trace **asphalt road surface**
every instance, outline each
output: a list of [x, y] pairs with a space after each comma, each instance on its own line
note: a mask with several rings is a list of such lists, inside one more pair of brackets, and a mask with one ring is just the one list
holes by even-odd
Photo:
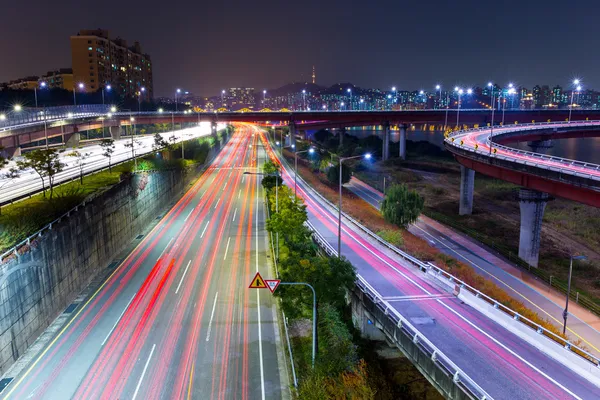
[[[501, 325], [461, 302], [399, 256], [369, 237], [357, 227], [344, 219], [342, 229], [342, 255], [356, 267], [358, 273], [383, 296], [384, 300], [413, 324], [424, 335], [494, 399], [600, 399], [600, 388], [575, 373], [511, 332]], [[337, 211], [324, 203], [308, 185], [298, 178], [298, 193], [305, 201], [309, 220], [316, 229], [333, 248], [337, 249]], [[293, 188], [294, 182], [293, 169], [285, 165], [283, 173], [285, 183]], [[275, 158], [275, 153], [270, 149], [271, 156]]]
[[268, 290], [247, 289], [257, 270], [269, 278], [263, 194], [259, 176], [242, 175], [244, 171], [255, 172], [265, 160], [265, 153], [251, 127], [241, 125], [217, 158], [201, 177], [129, 255], [92, 296], [73, 312], [73, 316], [42, 351], [14, 379], [2, 393], [2, 398], [19, 399], [275, 399], [284, 397], [288, 382], [279, 375], [282, 367], [278, 361], [278, 331], [272, 295]]

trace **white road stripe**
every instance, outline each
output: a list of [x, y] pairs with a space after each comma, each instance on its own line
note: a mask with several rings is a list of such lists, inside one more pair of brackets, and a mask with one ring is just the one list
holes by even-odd
[[203, 237], [208, 226], [210, 221], [207, 221], [206, 225], [201, 234], [201, 238]]
[[132, 400], [135, 400], [139, 391], [142, 382], [144, 377], [150, 361], [154, 352], [156, 345], [157, 344], [153, 344], [150, 354], [146, 362], [141, 376], [139, 380], [132, 398]]
[[206, 342], [208, 342], [210, 338], [211, 329], [214, 315], [217, 301], [218, 293], [219, 292], [216, 292], [213, 305], [210, 319], [208, 327], [207, 332]]
[[118, 323], [121, 319], [129, 307], [134, 298], [137, 293], [134, 293], [134, 294], [130, 300], [127, 304], [122, 312], [109, 332], [101, 344], [102, 347], [106, 342], [116, 327]]
[[219, 204], [221, 198], [219, 198], [215, 204], [214, 209], [216, 209], [218, 204]]
[[241, 195], [241, 189], [239, 189], [238, 198], [239, 199]]
[[186, 267], [179, 283], [176, 289], [175, 294], [177, 294], [180, 288], [185, 277], [189, 267], [191, 263], [191, 261], [190, 259]]
[[232, 221], [233, 222], [234, 222], [237, 214], [237, 206], [234, 212], [234, 215]]
[[223, 259], [224, 260], [226, 260], [229, 246], [230, 245], [230, 241], [231, 237], [229, 237], [227, 243], [224, 256]]
[[173, 240], [175, 238], [171, 238], [163, 250], [160, 255], [157, 259], [157, 261], [162, 257], [166, 250], [169, 246]]
[[184, 222], [188, 220], [188, 219], [195, 209], [196, 208], [192, 208], [192, 209], [189, 213], [184, 220]]

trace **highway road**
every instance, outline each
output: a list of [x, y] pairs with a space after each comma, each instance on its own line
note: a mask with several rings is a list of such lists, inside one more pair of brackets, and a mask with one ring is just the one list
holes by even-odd
[[141, 241], [99, 288], [73, 312], [73, 316], [43, 349], [14, 378], [1, 394], [4, 399], [146, 399], [172, 398], [217, 399], [284, 399], [289, 383], [280, 373], [286, 369], [278, 359], [280, 343], [273, 297], [268, 290], [247, 289], [256, 271], [269, 278], [267, 237], [265, 227], [264, 193], [258, 176], [243, 175], [244, 171], [257, 171], [265, 159], [265, 151], [249, 127], [241, 126], [204, 174]]
[[[444, 253], [472, 266], [476, 272], [492, 280], [512, 297], [522, 302], [528, 307], [539, 313], [543, 317], [552, 321], [559, 326], [562, 326], [562, 315], [564, 308], [564, 303], [558, 304], [536, 289], [503, 268], [508, 262], [500, 259], [473, 240], [462, 235], [457, 235], [462, 239], [457, 240], [420, 218], [417, 222], [409, 227], [409, 231], [427, 241]], [[580, 339], [593, 355], [600, 356], [600, 333], [575, 315], [570, 314], [568, 320], [568, 332], [574, 340]], [[382, 193], [356, 178], [353, 177], [345, 187], [379, 210], [383, 197]], [[492, 261], [499, 261], [498, 265]], [[519, 270], [513, 266], [512, 270]]]
[[[436, 346], [495, 399], [600, 399], [600, 388], [591, 383], [518, 337], [499, 324], [491, 320], [452, 296], [397, 255], [366, 236], [360, 229], [344, 219], [342, 230], [342, 254], [357, 268], [357, 272], [384, 297], [388, 304], [410, 321]], [[302, 180], [298, 179], [298, 194], [305, 199], [309, 220], [333, 248], [337, 248], [337, 212], [322, 201]], [[293, 187], [293, 170], [286, 166], [283, 173], [285, 182]], [[270, 149], [271, 156], [275, 158], [275, 153]]]
[[[22, 171], [17, 178], [12, 179], [5, 176], [9, 168], [16, 166], [16, 158], [3, 168], [0, 168], [0, 204], [40, 190], [42, 189], [42, 182], [38, 174], [30, 169]], [[84, 160], [83, 170], [84, 174], [103, 169], [108, 167], [110, 161], [102, 155], [102, 150], [99, 144], [92, 144], [87, 146], [83, 143], [83, 147], [76, 149], [83, 153], [89, 153], [89, 157]], [[65, 166], [62, 172], [56, 174], [55, 184], [67, 181], [79, 177], [80, 167], [77, 163], [77, 159], [67, 155], [75, 149], [66, 148], [60, 155], [60, 160]], [[175, 136], [177, 142], [210, 135], [211, 131], [211, 124], [207, 122], [201, 124], [197, 127], [174, 131], [161, 133], [164, 139], [168, 141], [170, 136]], [[115, 149], [111, 159], [112, 165], [128, 160], [132, 158], [132, 149], [126, 145], [131, 145], [131, 136], [115, 141]], [[153, 151], [154, 136], [150, 135], [141, 135], [134, 138], [135, 156], [140, 157]], [[219, 125], [217, 129], [222, 129], [226, 125]], [[48, 186], [48, 181], [46, 177], [44, 185]]]

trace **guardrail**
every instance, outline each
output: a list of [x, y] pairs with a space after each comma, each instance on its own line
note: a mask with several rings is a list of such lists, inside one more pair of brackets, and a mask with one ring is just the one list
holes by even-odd
[[5, 119], [0, 120], [0, 132], [33, 125], [37, 125], [44, 122], [52, 122], [63, 119], [69, 119], [90, 117], [103, 115], [110, 111], [110, 106], [104, 105], [81, 105], [79, 106], [69, 106], [45, 108], [24, 109], [20, 111], [13, 111], [5, 115]]
[[[538, 153], [530, 151], [517, 149], [493, 142], [493, 138], [504, 136], [512, 133], [519, 132], [545, 129], [551, 127], [570, 128], [590, 126], [600, 126], [600, 121], [578, 121], [569, 123], [561, 122], [549, 122], [517, 125], [520, 128], [510, 128], [502, 127], [496, 128], [500, 131], [491, 138], [488, 136], [486, 143], [498, 149], [514, 154], [522, 155], [536, 159], [553, 162], [567, 166], [575, 166], [596, 171], [600, 171], [600, 165], [592, 163]], [[464, 149], [470, 152], [490, 157], [489, 150], [482, 149], [466, 146], [456, 141], [457, 137], [476, 132], [492, 131], [490, 127], [472, 129], [453, 132], [445, 138], [445, 142], [452, 146]], [[597, 175], [583, 173], [565, 169], [544, 165], [544, 168], [555, 170], [577, 176], [589, 177], [593, 179], [600, 179]], [[523, 160], [502, 155], [496, 153], [492, 157], [526, 165], [531, 165], [532, 161]], [[536, 162], [533, 166], [540, 166]]]
[[[541, 334], [551, 338], [556, 345], [560, 345], [573, 352], [583, 359], [600, 368], [600, 359], [590, 353], [586, 350], [557, 335], [544, 327], [528, 319], [517, 312], [499, 303], [495, 300], [482, 292], [470, 286], [463, 281], [438, 267], [430, 263], [426, 263], [397, 248], [397, 247], [384, 240], [352, 217], [342, 211], [342, 216], [356, 226], [374, 240], [383, 246], [387, 248], [424, 272], [429, 272], [433, 271], [438, 276], [442, 275], [466, 288], [470, 291], [477, 297], [485, 299], [495, 306], [498, 304], [497, 308], [509, 315], [518, 321]], [[337, 207], [317, 191], [313, 189], [312, 191], [323, 203], [337, 211]], [[311, 187], [299, 176], [296, 178], [303, 183], [305, 187]], [[283, 156], [283, 160], [288, 168], [287, 161]]]
[[[357, 275], [356, 287], [364, 293], [374, 299], [377, 306], [381, 307], [381, 311], [390, 318], [396, 327], [410, 339], [414, 343], [418, 345], [420, 350], [429, 357], [439, 369], [452, 378], [453, 382], [471, 398], [485, 400], [493, 398], [461, 369], [435, 345], [422, 334], [404, 317], [399, 312], [389, 305], [377, 291], [363, 278], [359, 275]], [[305, 224], [311, 231], [313, 240], [326, 254], [333, 257], [337, 257], [337, 252], [322, 236], [308, 220]]]

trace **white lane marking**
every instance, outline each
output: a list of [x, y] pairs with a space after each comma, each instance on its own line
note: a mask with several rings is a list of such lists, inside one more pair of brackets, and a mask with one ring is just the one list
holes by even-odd
[[215, 204], [214, 209], [216, 209], [218, 204], [219, 204], [221, 198], [219, 198]]
[[180, 288], [185, 277], [189, 267], [191, 263], [191, 261], [190, 259], [186, 267], [178, 285], [176, 289], [175, 294], [177, 294]]
[[241, 189], [239, 189], [238, 198], [239, 199], [240, 199], [241, 193]]
[[150, 354], [146, 362], [141, 376], [139, 380], [132, 398], [132, 400], [135, 400], [139, 391], [142, 382], [153, 354], [156, 346], [156, 344], [153, 344]]
[[124, 309], [107, 335], [101, 344], [102, 347], [106, 342], [116, 327], [118, 323], [121, 319], [129, 307], [134, 298], [137, 293], [136, 291], [132, 297], [125, 307]]
[[227, 243], [224, 256], [223, 259], [224, 260], [226, 260], [229, 246], [230, 245], [230, 241], [231, 237], [229, 237]]
[[210, 336], [213, 319], [217, 302], [218, 292], [216, 292], [213, 305], [210, 319], [207, 331], [206, 343], [207, 342], [210, 340]]
[[[262, 338], [261, 318], [260, 305], [260, 290], [257, 290], [258, 320], [259, 351], [260, 368], [261, 384], [261, 399], [265, 400], [264, 373], [263, 359]], [[258, 273], [259, 269], [258, 244], [259, 239], [258, 230], [258, 203], [259, 197], [257, 193], [256, 200], [256, 225], [255, 229], [256, 235], [256, 243], [255, 247], [256, 253], [256, 270]], [[258, 188], [257, 192], [260, 191], [260, 185], [258, 182], [258, 175], [256, 180]]]
[[237, 206], [236, 209], [235, 209], [233, 217], [232, 222], [234, 222], [237, 214]]
[[171, 238], [161, 253], [157, 259], [157, 261], [160, 260], [160, 259], [164, 254], [166, 250], [169, 246], [173, 240], [175, 238]]
[[184, 220], [184, 222], [188, 220], [188, 219], [195, 209], [195, 206], [189, 213]]
[[207, 221], [206, 225], [201, 234], [201, 238], [203, 237], [208, 226], [210, 221]]

